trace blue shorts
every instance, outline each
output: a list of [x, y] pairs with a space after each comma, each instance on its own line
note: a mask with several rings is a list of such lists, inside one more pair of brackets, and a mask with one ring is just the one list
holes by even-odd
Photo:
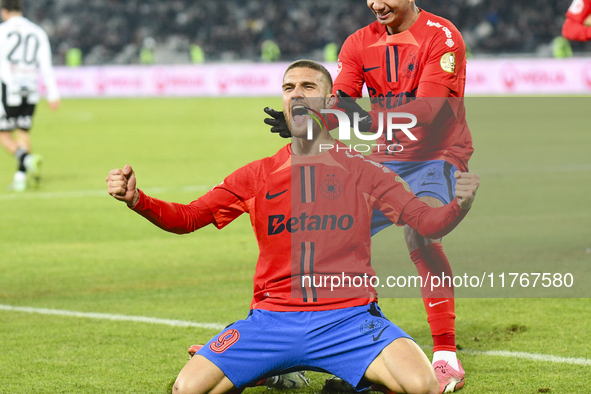
[[246, 320], [240, 320], [227, 327], [196, 353], [217, 365], [237, 388], [241, 388], [265, 378], [294, 371], [309, 370], [333, 374], [343, 379], [359, 390], [369, 387], [371, 383], [363, 378], [368, 367], [384, 348], [398, 338], [412, 338], [384, 316], [376, 303], [362, 306], [324, 311], [296, 312], [275, 312], [257, 309], [251, 310]]
[[[443, 160], [432, 160], [434, 161], [414, 162], [403, 162], [397, 161], [385, 162], [381, 163], [395, 172], [408, 183], [411, 189], [418, 197], [427, 196], [434, 197], [447, 204], [455, 198], [455, 188], [456, 180], [453, 175], [457, 168], [453, 165]], [[371, 233], [372, 236], [387, 227], [393, 224], [380, 210], [374, 210], [372, 218]]]

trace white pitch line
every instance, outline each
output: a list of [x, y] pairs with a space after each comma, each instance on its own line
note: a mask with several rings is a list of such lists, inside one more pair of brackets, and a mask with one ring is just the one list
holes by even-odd
[[[75, 198], [98, 197], [108, 197], [106, 188], [99, 190], [65, 191], [59, 192], [35, 192], [15, 193], [0, 195], [0, 201], [5, 200], [17, 200], [48, 199], [62, 199]], [[146, 188], [141, 188], [147, 193], [152, 194], [156, 194], [168, 192], [178, 192], [187, 193], [207, 190], [213, 186], [201, 185], [194, 185], [175, 188], [164, 188], [160, 187]]]
[[[186, 321], [154, 318], [150, 317], [122, 315], [118, 314], [96, 313], [79, 312], [64, 310], [42, 308], [20, 307], [0, 304], [0, 310], [38, 314], [85, 318], [118, 321], [125, 321], [165, 325], [177, 327], [190, 327], [210, 329], [219, 331], [226, 327], [226, 324], [214, 323], [202, 323]], [[523, 359], [540, 362], [564, 363], [574, 365], [591, 366], [591, 359], [554, 356], [552, 355], [521, 352], [490, 350], [492, 351], [464, 350], [460, 350], [461, 353], [477, 355], [492, 356]]]
[[569, 173], [586, 172], [591, 171], [591, 164], [574, 165], [570, 165], [563, 165], [540, 167], [494, 168], [487, 168], [483, 167], [478, 169], [471, 169], [478, 174], [501, 175], [508, 174], [510, 175], [517, 174], [536, 174], [559, 173]]
[[217, 323], [200, 323], [187, 321], [164, 319], [140, 316], [133, 316], [116, 314], [80, 312], [64, 310], [43, 308], [21, 307], [0, 304], [0, 310], [9, 311], [30, 313], [34, 314], [51, 315], [95, 319], [117, 321], [139, 322], [144, 323], [165, 325], [177, 327], [190, 327], [210, 329], [219, 331], [226, 327], [226, 325]]
[[[0, 195], [0, 201], [13, 200], [56, 199], [95, 197], [102, 197], [107, 195], [105, 188], [100, 190], [65, 191], [59, 192], [39, 192], [13, 193]], [[481, 175], [524, 174], [549, 173], [562, 173], [585, 172], [591, 171], [591, 165], [562, 165], [557, 166], [522, 168], [511, 168], [499, 169], [481, 168], [475, 171]], [[155, 194], [167, 192], [181, 192], [185, 193], [202, 191], [210, 188], [214, 185], [196, 185], [177, 188], [160, 188], [158, 187], [141, 189], [149, 193]]]
[[503, 351], [494, 350], [488, 351], [466, 350], [460, 350], [460, 352], [468, 354], [513, 358], [524, 359], [533, 361], [537, 361], [559, 363], [563, 363], [575, 365], [591, 366], [591, 359], [583, 358], [562, 357], [544, 354], [530, 353], [523, 352]]

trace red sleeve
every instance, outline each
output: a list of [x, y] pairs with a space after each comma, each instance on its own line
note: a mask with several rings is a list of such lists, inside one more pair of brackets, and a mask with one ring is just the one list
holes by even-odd
[[384, 176], [369, 178], [372, 179], [373, 186], [372, 195], [375, 199], [372, 208], [379, 210], [391, 221], [402, 226], [401, 215], [406, 205], [416, 197], [406, 182], [398, 175], [388, 170], [388, 176]]
[[181, 204], [168, 202], [145, 195], [140, 189], [139, 191], [140, 197], [136, 205], [132, 209], [139, 214], [144, 217], [157, 226], [164, 230], [178, 234], [184, 234], [192, 232], [207, 225], [215, 222], [214, 217], [208, 206], [200, 199], [194, 201], [189, 204]]
[[432, 82], [446, 86], [449, 90], [459, 93], [462, 89], [462, 79], [464, 75], [466, 61], [465, 56], [466, 51], [464, 42], [458, 30], [452, 25], [448, 27], [442, 26], [435, 35], [432, 43], [425, 63], [422, 64], [423, 70], [419, 83], [428, 82]]
[[566, 14], [567, 18], [571, 20], [580, 25], [584, 25], [585, 20], [591, 13], [591, 0], [573, 0]]
[[362, 159], [365, 163], [358, 165], [361, 170], [360, 183], [357, 188], [370, 196], [370, 206], [371, 210], [379, 210], [392, 222], [398, 224], [400, 221], [400, 216], [405, 206], [412, 200], [416, 198], [415, 194], [411, 190], [407, 182], [403, 180], [400, 176], [383, 165], [379, 163], [375, 162], [360, 154], [355, 155]]
[[[398, 225], [408, 224], [419, 232], [423, 237], [434, 239], [440, 238], [452, 231], [461, 221], [469, 210], [462, 210], [455, 199], [450, 203], [440, 208], [433, 208], [418, 199], [406, 182], [397, 174], [387, 170], [378, 175], [366, 178], [371, 180], [373, 188], [372, 195], [375, 199], [372, 208], [379, 210], [394, 223]], [[379, 174], [374, 168], [372, 174]]]
[[224, 227], [243, 213], [249, 211], [248, 203], [255, 195], [257, 184], [257, 178], [253, 175], [257, 161], [236, 171], [229, 176], [220, 184], [216, 186], [203, 196], [188, 204], [171, 203], [150, 197], [140, 191], [140, 198], [138, 202], [132, 209], [160, 228], [164, 230], [178, 234], [190, 233], [209, 224], [213, 224], [220, 229]]
[[591, 27], [581, 24], [568, 17], [567, 18], [564, 23], [562, 30], [562, 34], [566, 39], [576, 41], [587, 41], [591, 40]]
[[456, 198], [451, 202], [441, 207], [435, 208], [430, 207], [416, 197], [408, 203], [404, 208], [400, 217], [401, 221], [415, 229], [425, 238], [435, 239], [443, 237], [449, 233], [459, 224], [469, 211], [461, 209], [457, 202]]
[[462, 210], [457, 202], [457, 198], [443, 207], [433, 208], [420, 200], [411, 190], [407, 182], [398, 175], [381, 164], [372, 161], [360, 155], [355, 155], [365, 162], [359, 165], [362, 171], [358, 188], [362, 191], [368, 190], [371, 197], [370, 209], [379, 209], [389, 220], [398, 225], [408, 224], [419, 232], [423, 237], [434, 239], [440, 238], [452, 231], [461, 221], [469, 210]]
[[362, 91], [365, 81], [362, 68], [363, 64], [360, 57], [361, 51], [361, 37], [360, 33], [356, 33], [349, 36], [344, 43], [339, 54], [337, 75], [333, 85], [333, 92], [335, 95], [338, 90], [341, 90], [353, 97], [362, 97]]

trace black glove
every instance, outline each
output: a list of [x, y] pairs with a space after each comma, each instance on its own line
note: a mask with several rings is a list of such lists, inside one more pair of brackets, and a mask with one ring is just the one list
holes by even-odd
[[372, 125], [372, 120], [371, 116], [368, 112], [364, 110], [356, 103], [355, 99], [350, 96], [346, 93], [341, 90], [337, 90], [337, 95], [338, 99], [337, 103], [337, 107], [344, 110], [349, 117], [352, 125], [354, 120], [353, 116], [354, 112], [359, 114], [359, 131], [364, 132], [368, 132]]
[[265, 107], [263, 111], [273, 118], [268, 118], [264, 119], [264, 122], [269, 125], [272, 126], [271, 131], [273, 133], [277, 133], [283, 138], [289, 138], [292, 136], [287, 125], [284, 115], [283, 111], [276, 111], [269, 107]]

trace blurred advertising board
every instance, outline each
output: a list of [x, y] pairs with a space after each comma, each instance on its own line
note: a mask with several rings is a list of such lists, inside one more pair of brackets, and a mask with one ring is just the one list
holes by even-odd
[[[65, 67], [56, 67], [55, 71], [59, 90], [63, 97], [164, 97], [273, 96], [281, 95], [281, 80], [288, 63], [247, 63], [245, 64], [214, 64], [183, 66], [111, 66], [71, 68]], [[474, 59], [468, 60], [466, 91], [466, 95], [522, 95], [591, 94], [591, 58], [572, 58], [568, 59]], [[325, 64], [326, 68], [336, 74], [337, 64]], [[46, 89], [40, 79], [42, 93]]]

